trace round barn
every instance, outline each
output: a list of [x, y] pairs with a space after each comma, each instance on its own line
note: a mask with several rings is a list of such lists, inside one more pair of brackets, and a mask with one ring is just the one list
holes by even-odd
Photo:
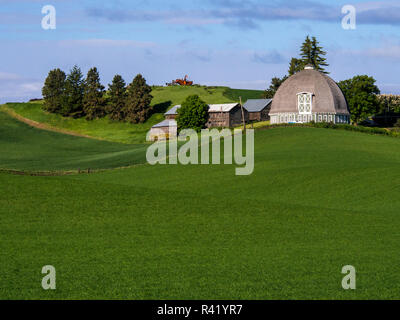
[[336, 82], [326, 75], [314, 69], [312, 65], [307, 65], [305, 69], [289, 77], [279, 88], [274, 97], [269, 115], [271, 120], [271, 124], [288, 123], [324, 122], [343, 123], [350, 123], [350, 115], [345, 97]]

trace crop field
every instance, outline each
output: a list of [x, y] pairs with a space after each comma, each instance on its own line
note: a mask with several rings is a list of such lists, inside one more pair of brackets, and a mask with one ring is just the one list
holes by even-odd
[[77, 137], [49, 131], [36, 129], [26, 124], [12, 118], [4, 112], [0, 112], [0, 149], [2, 150], [0, 154], [0, 168], [5, 169], [9, 169], [31, 171], [82, 170], [93, 169], [105, 169], [135, 165], [146, 162], [145, 151], [148, 146], [144, 144], [130, 145]]
[[[339, 130], [308, 128], [276, 128], [255, 131], [255, 171], [250, 176], [235, 176], [235, 165], [145, 165], [90, 174], [44, 177], [0, 173], [0, 271], [0, 299], [272, 299], [399, 299], [400, 233], [400, 139]], [[0, 166], [43, 170], [75, 168], [83, 162], [94, 168], [112, 168], [141, 162], [144, 151], [116, 143], [62, 135], [31, 128], [2, 116]], [[57, 290], [44, 291], [41, 286], [41, 267], [51, 264], [57, 269]], [[351, 264], [357, 269], [357, 290], [344, 291], [341, 286], [342, 267]]]

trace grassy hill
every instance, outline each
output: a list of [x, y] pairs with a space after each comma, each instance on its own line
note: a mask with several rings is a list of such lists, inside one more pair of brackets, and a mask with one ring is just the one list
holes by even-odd
[[171, 107], [182, 102], [187, 96], [195, 94], [199, 95], [204, 101], [210, 104], [215, 103], [226, 103], [239, 101], [239, 96], [243, 96], [243, 102], [250, 98], [260, 98], [262, 91], [232, 89], [225, 87], [186, 87], [174, 86], [172, 87], [154, 87], [152, 92], [153, 98], [152, 102], [155, 112], [147, 122], [143, 124], [133, 124], [111, 121], [107, 118], [90, 121], [83, 119], [78, 119], [66, 118], [45, 112], [41, 108], [41, 102], [25, 103], [10, 103], [3, 107], [26, 118], [58, 128], [111, 141], [124, 143], [135, 144], [145, 142], [146, 134], [151, 127], [164, 119], [163, 114]]
[[0, 151], [0, 168], [21, 170], [36, 171], [92, 169], [98, 169], [113, 168], [137, 164], [146, 162], [145, 153], [147, 145], [143, 144], [129, 145], [72, 136], [54, 132], [36, 129], [26, 124], [12, 118], [4, 112], [0, 112]]
[[[185, 166], [181, 165], [148, 165], [87, 175], [52, 177], [17, 176], [0, 173], [0, 184], [5, 187], [0, 195], [0, 299], [7, 299], [80, 299], [84, 298], [157, 299], [385, 299], [399, 299], [400, 229], [399, 209], [400, 139], [345, 131], [310, 128], [279, 128], [255, 132], [255, 172], [249, 176], [234, 176], [234, 165]], [[357, 290], [344, 291], [341, 287], [341, 268], [349, 263], [357, 268]], [[41, 287], [41, 268], [49, 263], [57, 269], [57, 290], [44, 291]], [[10, 141], [11, 137], [1, 135], [3, 152], [13, 154], [12, 143], [23, 143], [36, 133], [27, 131]], [[35, 138], [25, 156], [26, 163], [44, 148], [44, 141], [35, 149]], [[57, 153], [55, 134], [50, 134], [43, 138], [54, 143], [50, 149]], [[90, 154], [89, 142], [81, 140], [80, 152]], [[77, 151], [74, 136], [70, 150], [63, 155]], [[108, 145], [97, 145], [101, 150]]]

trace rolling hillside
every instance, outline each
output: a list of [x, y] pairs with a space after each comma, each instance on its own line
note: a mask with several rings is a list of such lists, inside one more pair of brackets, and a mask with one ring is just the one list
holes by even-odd
[[245, 101], [249, 98], [260, 98], [262, 91], [232, 89], [225, 87], [183, 87], [175, 86], [173, 87], [154, 87], [152, 92], [153, 98], [152, 102], [155, 112], [147, 122], [143, 124], [135, 124], [123, 123], [111, 121], [107, 118], [90, 121], [83, 119], [77, 119], [65, 118], [58, 115], [46, 113], [41, 108], [41, 102], [27, 103], [10, 103], [3, 107], [26, 118], [58, 128], [115, 142], [134, 144], [145, 142], [146, 134], [151, 127], [164, 119], [163, 114], [171, 107], [182, 102], [189, 95], [198, 94], [206, 103], [226, 103], [239, 101], [239, 95]]
[[0, 148], [2, 151], [0, 154], [0, 169], [9, 169], [33, 171], [52, 171], [57, 170], [100, 169], [113, 168], [127, 166], [146, 162], [145, 156], [145, 152], [147, 145], [141, 144], [133, 145], [129, 145], [73, 136], [34, 128], [26, 124], [12, 118], [4, 112], [0, 112]]
[[[399, 215], [400, 139], [345, 131], [310, 128], [279, 128], [255, 132], [255, 172], [249, 176], [234, 176], [235, 165], [184, 166], [180, 165], [148, 165], [87, 175], [52, 177], [18, 176], [0, 173], [0, 184], [5, 187], [0, 195], [0, 270], [10, 270], [0, 277], [0, 299], [81, 299], [85, 298], [130, 299], [398, 299], [400, 224]], [[65, 145], [64, 161], [73, 163], [74, 158], [89, 157], [92, 152], [108, 151], [111, 155], [121, 146], [102, 144], [95, 146], [79, 137], [66, 138], [46, 133], [40, 146], [32, 129], [20, 128], [22, 134], [2, 139], [2, 153], [9, 153], [9, 162], [16, 158], [18, 163], [27, 165], [43, 151], [42, 158], [51, 157], [51, 150], [60, 153], [56, 140]], [[40, 285], [42, 265], [53, 264], [57, 270], [57, 291], [43, 291]], [[341, 268], [349, 263], [357, 268], [357, 290], [344, 291], [341, 287]], [[28, 150], [23, 154], [16, 155], [11, 143], [25, 145]], [[49, 150], [40, 151], [46, 138], [49, 143]], [[68, 158], [69, 153], [82, 154]]]

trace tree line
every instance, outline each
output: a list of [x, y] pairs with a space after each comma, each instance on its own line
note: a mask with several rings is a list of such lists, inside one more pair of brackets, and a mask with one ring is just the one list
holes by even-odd
[[91, 120], [101, 118], [107, 115], [113, 120], [134, 123], [143, 123], [150, 117], [153, 111], [150, 105], [152, 99], [151, 92], [151, 88], [146, 82], [145, 78], [140, 74], [135, 77], [130, 84], [126, 85], [124, 79], [119, 75], [115, 75], [107, 91], [100, 81], [99, 73], [96, 67], [90, 68], [85, 79], [79, 66], [74, 66], [67, 75], [59, 68], [50, 71], [45, 81], [42, 91], [44, 102], [43, 109], [51, 113], [59, 114], [65, 117], [81, 118], [85, 117], [87, 120]]

